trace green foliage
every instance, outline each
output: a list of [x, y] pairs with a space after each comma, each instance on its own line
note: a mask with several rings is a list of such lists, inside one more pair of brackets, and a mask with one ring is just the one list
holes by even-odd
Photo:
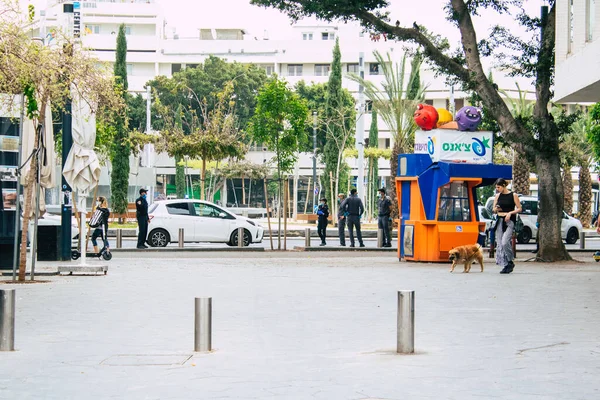
[[39, 114], [38, 103], [36, 98], [36, 94], [34, 86], [29, 83], [23, 86], [23, 92], [25, 97], [26, 105], [26, 114], [29, 119], [37, 118]]
[[[111, 175], [111, 205], [114, 213], [123, 213], [127, 212], [128, 200], [129, 174], [130, 170], [129, 159], [131, 152], [126, 117], [120, 115], [115, 118], [113, 126], [114, 130], [114, 140], [111, 155], [111, 162], [112, 166]], [[128, 86], [126, 64], [127, 45], [125, 37], [125, 27], [123, 23], [119, 28], [117, 39], [116, 59], [114, 70], [117, 86], [123, 89], [124, 97]]]
[[305, 102], [296, 94], [287, 88], [286, 82], [275, 77], [267, 82], [260, 90], [258, 95], [256, 111], [250, 126], [250, 133], [254, 141], [265, 144], [269, 150], [276, 152], [275, 161], [279, 172], [291, 172], [297, 158], [297, 153], [302, 143], [307, 140], [305, 128], [308, 112]]
[[596, 160], [600, 160], [600, 103], [597, 103], [590, 108], [588, 116], [586, 123], [587, 137], [588, 142], [590, 143], [592, 148], [593, 154]]
[[176, 194], [177, 198], [184, 198], [186, 190], [185, 173], [185, 167], [181, 156], [175, 156], [176, 170], [175, 180], [176, 190]]
[[[370, 147], [364, 148], [364, 157], [369, 160], [375, 161], [379, 159], [383, 159], [390, 160], [392, 155], [392, 149], [382, 149]], [[358, 150], [354, 148], [344, 150], [344, 157], [351, 158], [358, 158]]]

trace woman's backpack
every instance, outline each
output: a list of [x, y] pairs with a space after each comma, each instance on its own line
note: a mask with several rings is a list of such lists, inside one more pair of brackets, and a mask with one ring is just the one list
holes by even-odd
[[99, 227], [102, 223], [102, 219], [103, 212], [99, 209], [97, 209], [92, 216], [88, 224], [91, 228], [95, 228]]

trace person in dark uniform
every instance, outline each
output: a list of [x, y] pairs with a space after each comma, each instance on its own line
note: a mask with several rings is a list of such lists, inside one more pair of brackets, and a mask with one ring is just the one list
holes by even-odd
[[347, 215], [345, 211], [341, 209], [341, 205], [347, 196], [341, 192], [338, 196], [338, 211], [337, 215], [338, 219], [338, 233], [341, 246], [345, 246], [345, 235], [346, 219]]
[[326, 230], [328, 223], [329, 211], [326, 198], [322, 198], [318, 207], [317, 213], [318, 217], [318, 234], [321, 240], [320, 246], [326, 246]]
[[361, 199], [357, 195], [357, 189], [353, 188], [351, 191], [350, 196], [341, 204], [340, 209], [347, 212], [347, 221], [350, 239], [351, 243], [350, 247], [355, 247], [355, 243], [353, 231], [353, 227], [356, 227], [356, 232], [360, 247], [365, 247], [362, 238], [360, 223], [360, 219], [364, 211], [364, 207]]
[[139, 231], [138, 236], [137, 249], [145, 249], [149, 247], [145, 245], [147, 236], [149, 220], [148, 211], [148, 203], [146, 199], [147, 194], [147, 190], [143, 188], [139, 190], [140, 197], [136, 199], [136, 217], [138, 225]]
[[378, 229], [381, 229], [383, 232], [383, 247], [391, 247], [390, 229], [389, 223], [391, 212], [391, 200], [386, 194], [385, 188], [378, 189]]

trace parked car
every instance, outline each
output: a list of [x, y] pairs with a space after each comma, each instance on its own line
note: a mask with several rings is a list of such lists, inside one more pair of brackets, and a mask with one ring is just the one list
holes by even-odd
[[184, 242], [201, 242], [224, 243], [236, 247], [238, 239], [238, 227], [244, 227], [244, 233], [243, 243], [245, 247], [253, 243], [259, 243], [263, 241], [264, 229], [258, 223], [242, 216], [238, 216], [226, 209], [207, 201], [188, 199], [172, 199], [174, 200], [155, 201], [149, 208], [150, 223], [147, 243], [153, 247], [164, 247], [173, 242], [177, 242], [180, 228], [184, 228]]
[[[538, 200], [536, 197], [519, 195], [522, 207], [522, 211], [519, 215], [524, 225], [522, 232], [517, 237], [517, 241], [524, 244], [528, 243], [533, 239], [537, 237], [537, 232]], [[581, 222], [577, 219], [568, 215], [563, 210], [563, 216], [561, 226], [561, 237], [568, 244], [574, 244], [579, 240], [579, 236], [583, 229]], [[490, 197], [486, 202], [486, 207], [490, 213], [493, 205], [494, 197]]]

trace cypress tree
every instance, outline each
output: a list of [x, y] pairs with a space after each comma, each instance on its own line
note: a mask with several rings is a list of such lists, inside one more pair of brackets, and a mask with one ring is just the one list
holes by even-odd
[[[176, 175], [175, 179], [176, 193], [177, 198], [181, 199], [185, 197], [186, 188], [185, 175], [185, 167], [180, 163], [184, 158], [180, 155], [175, 155], [176, 171]], [[177, 109], [176, 113], [175, 122], [176, 128], [183, 130], [182, 111], [181, 103]]]
[[[347, 145], [347, 143], [341, 143], [341, 139], [345, 134], [344, 130], [349, 128], [345, 125], [349, 122], [344, 120], [345, 115], [344, 102], [342, 91], [342, 78], [341, 55], [339, 44], [339, 39], [337, 39], [333, 50], [333, 60], [331, 66], [327, 88], [325, 110], [325, 122], [327, 125], [326, 142], [323, 152], [323, 162], [325, 166], [322, 180], [325, 186], [324, 193], [329, 194], [325, 196], [328, 200], [328, 204], [334, 204], [337, 193], [330, 193], [332, 185], [334, 190], [346, 187], [348, 178], [348, 169], [345, 162], [342, 157], [340, 168], [339, 181], [337, 187], [335, 181], [337, 173], [337, 166], [339, 154]], [[330, 183], [330, 173], [334, 180], [333, 184]]]
[[[114, 125], [115, 131], [115, 135], [111, 160], [112, 167], [111, 176], [111, 199], [113, 212], [118, 214], [127, 212], [129, 179], [130, 165], [129, 166], [130, 147], [126, 120], [126, 116], [120, 115], [116, 117]], [[115, 79], [118, 89], [122, 91], [123, 98], [127, 96], [128, 85], [126, 64], [127, 44], [125, 36], [125, 26], [123, 23], [119, 28], [117, 39], [116, 59], [114, 69]]]

